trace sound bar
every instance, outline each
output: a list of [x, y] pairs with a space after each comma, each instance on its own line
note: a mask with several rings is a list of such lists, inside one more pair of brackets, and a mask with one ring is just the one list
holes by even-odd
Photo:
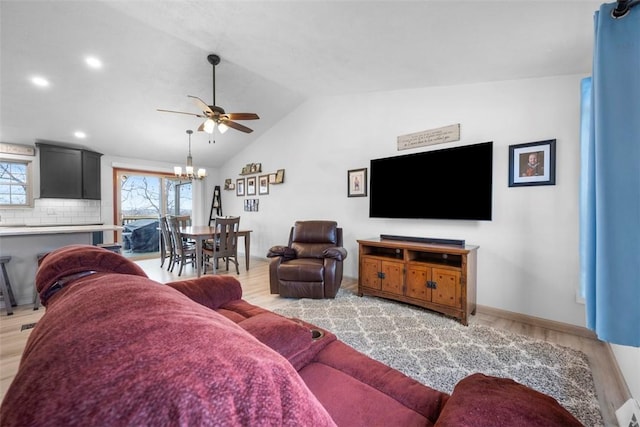
[[465, 240], [450, 239], [446, 239], [426, 237], [419, 237], [405, 236], [391, 235], [381, 234], [380, 237], [381, 240], [394, 240], [415, 242], [428, 244], [432, 244], [451, 245], [463, 247], [465, 246]]

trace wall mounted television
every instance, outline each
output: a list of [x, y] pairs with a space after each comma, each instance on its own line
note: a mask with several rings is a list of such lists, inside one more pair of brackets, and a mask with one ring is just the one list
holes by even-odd
[[371, 218], [438, 219], [465, 220], [492, 220], [492, 161], [493, 141], [476, 144], [371, 160], [370, 167], [369, 200], [370, 204], [369, 214]]

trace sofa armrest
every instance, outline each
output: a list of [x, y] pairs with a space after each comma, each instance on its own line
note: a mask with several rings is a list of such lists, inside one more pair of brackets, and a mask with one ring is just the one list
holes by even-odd
[[295, 250], [289, 247], [285, 246], [277, 245], [279, 246], [274, 246], [270, 248], [266, 256], [270, 258], [277, 257], [282, 257], [285, 259], [292, 259], [296, 258], [296, 254]]
[[345, 248], [341, 247], [332, 247], [325, 249], [323, 252], [323, 257], [326, 258], [330, 258], [335, 259], [339, 261], [343, 261], [347, 256], [347, 252]]
[[231, 301], [238, 300], [242, 298], [242, 289], [239, 281], [232, 276], [207, 275], [199, 278], [189, 279], [166, 283], [166, 285], [177, 290], [196, 302], [207, 307], [215, 310]]
[[538, 427], [557, 427], [583, 426], [579, 421], [553, 398], [508, 378], [501, 378], [477, 373], [469, 376], [458, 382], [435, 424], [436, 427], [454, 427], [466, 425], [512, 425]]

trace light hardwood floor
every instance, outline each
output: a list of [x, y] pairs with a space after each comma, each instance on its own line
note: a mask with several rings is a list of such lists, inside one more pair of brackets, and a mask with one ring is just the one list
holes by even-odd
[[[591, 337], [579, 329], [530, 318], [512, 313], [503, 312], [479, 306], [476, 316], [471, 316], [470, 322], [503, 329], [580, 350], [588, 356], [593, 375], [599, 402], [606, 426], [616, 426], [615, 410], [621, 406], [630, 396], [615, 363], [610, 349], [608, 345]], [[22, 330], [22, 326], [38, 322], [46, 310], [42, 308], [34, 311], [31, 305], [15, 307], [13, 316], [6, 316], [4, 309], [0, 315], [0, 399], [2, 399], [18, 369], [20, 358], [31, 329]], [[268, 263], [266, 259], [251, 258], [251, 270], [246, 271], [242, 262], [239, 276], [231, 272], [241, 282], [243, 290], [243, 298], [252, 303], [271, 310], [284, 304], [289, 300], [269, 293], [268, 276]], [[193, 267], [187, 266], [181, 277], [177, 275], [177, 268], [171, 273], [160, 267], [159, 259], [147, 259], [136, 261], [151, 279], [162, 283], [196, 276]], [[342, 288], [357, 289], [357, 280], [352, 278], [344, 278]], [[224, 267], [219, 272], [226, 275]]]

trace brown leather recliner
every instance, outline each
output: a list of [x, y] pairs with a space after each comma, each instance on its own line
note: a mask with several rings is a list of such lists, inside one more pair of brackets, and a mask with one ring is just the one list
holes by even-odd
[[347, 252], [343, 245], [342, 228], [337, 227], [337, 222], [331, 221], [315, 220], [311, 221], [296, 221], [290, 232], [288, 246], [275, 246], [270, 249], [267, 255], [270, 259], [270, 290], [272, 294], [279, 294], [284, 297], [307, 298], [321, 299], [326, 298], [334, 298], [341, 285], [343, 273], [343, 260], [347, 257]]

